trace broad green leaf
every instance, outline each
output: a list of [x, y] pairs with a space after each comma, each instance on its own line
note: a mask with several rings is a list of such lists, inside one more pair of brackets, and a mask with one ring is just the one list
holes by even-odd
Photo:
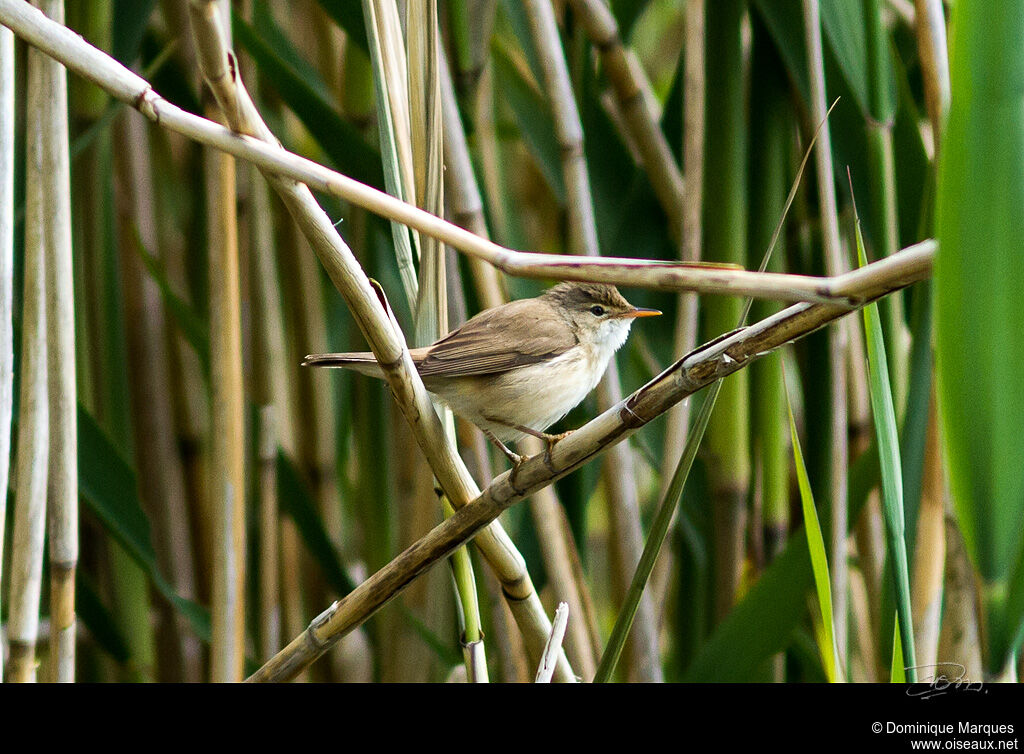
[[856, 102], [862, 113], [868, 113], [869, 85], [867, 50], [867, 42], [865, 38], [865, 21], [862, 3], [848, 0], [820, 0], [819, 5], [823, 34], [836, 58], [847, 82], [853, 91]]
[[1024, 392], [1021, 388], [1020, 366], [1024, 361], [1024, 298], [1020, 295], [1024, 283], [1020, 255], [1020, 230], [1024, 199], [1024, 57], [1018, 54], [1024, 33], [1024, 0], [1011, 0], [997, 4], [960, 0], [954, 5], [951, 34], [951, 106], [941, 153], [937, 213], [938, 254], [935, 263], [936, 355], [940, 412], [954, 506], [970, 557], [979, 574], [986, 621], [986, 664], [991, 673], [1001, 670], [1019, 633], [1020, 610], [1011, 626], [1006, 605], [1021, 589], [1021, 582], [1010, 580], [1024, 548], [1024, 477], [1020, 465], [1024, 454]]
[[533, 155], [541, 172], [555, 196], [560, 202], [564, 201], [565, 192], [558, 147], [549, 109], [541, 93], [526, 80], [510, 56], [501, 46], [496, 44], [492, 49], [492, 63], [494, 68], [495, 88], [512, 113], [523, 139]]
[[115, 621], [100, 598], [95, 587], [85, 570], [77, 568], [76, 573], [75, 614], [89, 630], [91, 638], [106, 652], [118, 662], [125, 663], [132, 657], [126, 640]]
[[198, 314], [189, 302], [176, 294], [169, 281], [161, 261], [153, 256], [144, 246], [136, 228], [134, 228], [136, 243], [133, 247], [137, 252], [147, 271], [158, 287], [165, 304], [178, 327], [197, 354], [203, 367], [204, 374], [209, 374], [210, 354], [209, 325]]
[[112, 22], [112, 55], [127, 66], [131, 66], [139, 54], [142, 39], [157, 0], [113, 0]]
[[83, 499], [104, 525], [108, 532], [118, 540], [128, 553], [149, 575], [154, 585], [189, 621], [198, 637], [208, 641], [210, 636], [209, 612], [197, 604], [178, 595], [159, 570], [150, 536], [149, 523], [139, 501], [134, 471], [121, 457], [88, 412], [79, 405], [78, 416], [78, 450], [79, 490]]
[[361, 0], [317, 0], [326, 13], [345, 31], [347, 36], [364, 52], [368, 52], [368, 46]]
[[309, 551], [319, 564], [328, 583], [338, 595], [344, 595], [353, 590], [355, 586], [342, 565], [339, 556], [327, 534], [312, 498], [298, 471], [283, 452], [279, 452], [277, 459], [277, 471], [279, 502], [282, 511], [288, 514], [296, 524]]

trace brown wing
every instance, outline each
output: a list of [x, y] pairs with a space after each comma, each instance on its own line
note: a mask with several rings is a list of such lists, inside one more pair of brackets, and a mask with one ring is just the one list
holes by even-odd
[[565, 352], [577, 344], [577, 340], [561, 318], [551, 316], [551, 310], [533, 300], [521, 300], [485, 311], [468, 321], [461, 327], [426, 349], [426, 354], [417, 365], [420, 376], [443, 375], [482, 375], [499, 373], [552, 358]]

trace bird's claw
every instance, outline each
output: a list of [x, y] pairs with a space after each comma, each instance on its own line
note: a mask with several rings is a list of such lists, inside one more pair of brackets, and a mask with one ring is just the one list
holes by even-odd
[[544, 463], [551, 471], [555, 471], [551, 457], [551, 453], [555, 445], [561, 440], [571, 435], [574, 430], [570, 430], [556, 435], [545, 434], [544, 439], [546, 446], [544, 454]]

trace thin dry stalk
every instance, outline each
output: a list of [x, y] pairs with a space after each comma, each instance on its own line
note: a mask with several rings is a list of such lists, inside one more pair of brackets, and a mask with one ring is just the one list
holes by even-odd
[[[8, 490], [13, 404], [13, 287], [15, 121], [14, 34], [6, 28], [0, 28], [0, 490]], [[0, 579], [2, 579], [4, 540], [7, 511], [7, 494], [0, 496]], [[0, 659], [0, 681], [3, 681], [3, 663]]]
[[915, 26], [927, 107], [936, 154], [941, 141], [942, 128], [950, 104], [950, 83], [948, 53], [945, 20], [942, 0], [915, 0], [916, 17]]
[[[687, 0], [685, 19], [686, 42], [684, 46], [684, 90], [683, 167], [686, 178], [682, 199], [680, 259], [686, 262], [696, 262], [701, 258], [704, 169], [705, 111], [705, 13], [704, 0]], [[661, 476], [662, 481], [659, 499], [664, 499], [686, 444], [690, 411], [690, 402], [682, 402], [668, 413]], [[696, 344], [698, 324], [698, 298], [693, 294], [679, 294], [677, 301], [673, 354], [687, 354]], [[672, 560], [672, 548], [664, 548], [653, 577], [652, 593], [659, 596], [655, 601], [665, 605]]]
[[[75, 669], [75, 574], [78, 558], [78, 514], [77, 423], [74, 312], [74, 287], [72, 273], [71, 238], [70, 173], [66, 71], [56, 61], [45, 59], [40, 61], [40, 78], [36, 83], [43, 89], [37, 116], [43, 125], [42, 142], [44, 245], [47, 254], [46, 269], [47, 307], [50, 437], [48, 503], [51, 633], [51, 679], [58, 682], [73, 682]], [[45, 14], [60, 24], [64, 19], [64, 0], [43, 0], [37, 3]]]
[[[847, 483], [848, 451], [847, 365], [849, 346], [848, 324], [844, 323], [830, 331], [829, 354], [832, 420], [830, 430], [830, 456], [831, 522], [829, 554], [836, 645], [840, 659], [847, 657], [848, 571], [846, 556], [846, 537], [848, 517]], [[803, 8], [811, 91], [811, 121], [822, 124], [815, 148], [817, 179], [826, 270], [832, 277], [848, 270], [841, 248], [830, 135], [824, 76], [824, 64], [818, 0], [803, 0]]]
[[563, 601], [557, 607], [552, 624], [552, 631], [543, 655], [542, 661], [535, 678], [535, 683], [550, 683], [555, 668], [560, 647], [565, 634], [569, 616], [568, 605]]
[[[141, 501], [155, 526], [155, 547], [162, 572], [169, 576], [178, 594], [189, 599], [197, 598], [196, 577], [184, 467], [175, 442], [174, 411], [168, 389], [171, 379], [168, 331], [160, 288], [145, 268], [142, 256], [156, 254], [159, 247], [147, 124], [143, 119], [130, 114], [117, 125], [124, 148], [114, 155], [118, 181], [119, 234], [122, 253], [120, 264], [123, 285], [128, 358], [134, 378], [129, 383], [136, 453], [135, 460]], [[183, 617], [171, 605], [162, 604], [159, 610], [173, 655], [170, 666], [180, 670], [179, 680], [190, 682], [200, 681], [201, 646]]]
[[[477, 183], [451, 80], [447, 59], [442, 54], [440, 58], [441, 68], [441, 94], [443, 110], [442, 122], [444, 137], [445, 173], [445, 189], [452, 212], [453, 222], [480, 237], [487, 238], [488, 233], [484, 216], [483, 203]], [[493, 266], [475, 257], [470, 257], [469, 264], [477, 294], [483, 308], [491, 308], [504, 303], [507, 299], [499, 274]]]
[[[551, 106], [566, 188], [570, 251], [577, 255], [595, 257], [600, 255], [595, 214], [583, 144], [583, 130], [553, 9], [548, 0], [528, 0], [525, 4], [533, 40], [539, 56], [545, 88]], [[616, 567], [613, 576], [615, 591], [620, 599], [626, 592], [643, 548], [643, 535], [640, 524], [639, 503], [636, 490], [634, 460], [627, 443], [612, 448], [603, 465], [603, 476], [609, 508], [610, 542]], [[662, 681], [656, 619], [651, 595], [647, 592], [642, 598], [629, 644], [631, 681]], [[597, 389], [598, 410], [603, 410], [623, 399], [616, 361], [613, 358]]]
[[[442, 97], [445, 108], [444, 124], [446, 165], [446, 185], [455, 222], [486, 238], [488, 234], [482, 202], [450, 80], [446, 61], [442, 56]], [[553, 488], [549, 487], [531, 498], [530, 504], [545, 563], [545, 569], [554, 586], [558, 598], [568, 602], [573, 615], [585, 616], [581, 592], [587, 587], [576, 579], [573, 572], [571, 551], [575, 546], [565, 521], [565, 517]], [[577, 619], [570, 628], [566, 647], [574, 666], [584, 681], [591, 680], [596, 669], [597, 637], [589, 631], [589, 623]], [[478, 296], [484, 308], [498, 306], [507, 300], [501, 288], [496, 269], [480, 260], [470, 259]], [[525, 453], [534, 454], [543, 448], [533, 437], [523, 440]], [[473, 435], [482, 438], [482, 434], [474, 428]]]
[[[281, 681], [293, 677], [337, 641], [383, 606], [429, 567], [469, 539], [510, 506], [581, 467], [613, 445], [624, 440], [682, 400], [718, 380], [736, 372], [776, 348], [810, 334], [849, 313], [845, 308], [807, 303], [794, 305], [757, 323], [721, 337], [691, 352], [623, 401], [615, 405], [554, 446], [550, 454], [531, 457], [514, 470], [498, 476], [479, 497], [461, 509], [315, 619], [310, 626], [248, 680], [256, 682]], [[905, 283], [874, 290], [878, 298]], [[891, 257], [870, 266], [886, 265]]]
[[983, 678], [983, 666], [981, 653], [982, 639], [979, 628], [979, 602], [975, 577], [948, 495], [946, 499], [945, 520], [946, 554], [944, 576], [943, 614], [937, 656], [942, 658], [943, 666], [933, 669], [949, 677], [977, 679]]
[[[244, 393], [241, 352], [241, 315], [235, 170], [234, 158], [211, 150], [203, 156], [206, 184], [209, 260], [211, 383], [211, 482], [214, 537], [213, 564], [211, 678], [216, 682], [232, 682], [242, 678], [245, 653], [245, 499], [244, 472]], [[224, 34], [229, 28], [230, 5], [216, 0], [190, 0], [189, 10], [201, 68], [208, 84], [215, 94], [222, 81], [231, 75], [221, 66], [224, 62], [213, 56], [201, 35], [210, 18], [219, 13]], [[224, 113], [223, 117], [232, 123], [232, 113]], [[223, 107], [225, 102], [219, 95], [216, 100]]]
[[[553, 488], [549, 486], [541, 490], [530, 498], [529, 504], [543, 559], [545, 571], [551, 583], [555, 594], [576, 618], [568, 630], [565, 643], [567, 653], [583, 682], [592, 682], [597, 666], [597, 659], [600, 649], [599, 637], [590, 633], [588, 623], [581, 618], [585, 615], [582, 591], [586, 589], [586, 585], [577, 581], [573, 566], [575, 544], [563, 510]], [[532, 455], [543, 452], [545, 445], [537, 438], [527, 438], [520, 442], [523, 454]]]
[[537, 50], [542, 72], [543, 86], [551, 107], [556, 139], [559, 147], [566, 192], [570, 251], [576, 256], [599, 256], [599, 250], [596, 225], [584, 150], [582, 126], [552, 6], [550, 0], [523, 0], [530, 24], [531, 37]]
[[[283, 546], [284, 528], [295, 525], [289, 520], [278, 522], [276, 487], [276, 458], [278, 445], [288, 458], [296, 458], [289, 385], [284, 364], [286, 346], [280, 290], [274, 253], [273, 214], [268, 187], [254, 169], [250, 169], [249, 197], [252, 205], [250, 234], [252, 241], [254, 328], [254, 369], [257, 401], [261, 404], [260, 463], [260, 538], [261, 568], [260, 646], [264, 656], [272, 655], [280, 648], [281, 630], [281, 594], [293, 591], [297, 596], [300, 592], [299, 580], [284, 581], [289, 574], [298, 575], [297, 550], [289, 553], [296, 561], [291, 568], [284, 568], [281, 561], [290, 557]], [[274, 442], [272, 470], [267, 453], [271, 438]], [[296, 609], [289, 626], [301, 621], [301, 613]], [[295, 609], [297, 600], [291, 599], [284, 604]]]
[[15, 474], [15, 497], [7, 630], [10, 654], [8, 679], [15, 682], [33, 682], [36, 676], [35, 646], [38, 634], [45, 523], [49, 445], [49, 419], [47, 369], [45, 245], [46, 241], [44, 131], [44, 67], [50, 63], [37, 50], [29, 50], [27, 61], [26, 180], [25, 240], [17, 466]]
[[[511, 276], [538, 279], [585, 280], [656, 290], [687, 291], [768, 299], [789, 302], [805, 301], [858, 308], [875, 281], [864, 280], [856, 286], [852, 277], [840, 286], [830, 278], [739, 270], [730, 268], [612, 257], [584, 258], [516, 251], [487, 240], [403, 201], [285, 150], [272, 141], [243, 136], [206, 119], [183, 111], [159, 96], [149, 84], [70, 31], [39, 16], [15, 0], [0, 0], [0, 20], [31, 44], [46, 52], [74, 71], [169, 130], [253, 163], [263, 171], [345, 200], [438, 239], [468, 255], [484, 260]], [[932, 252], [923, 246], [905, 260], [911, 277], [931, 266]]]
[[933, 388], [931, 398], [926, 438], [923, 482], [917, 526], [916, 546], [914, 551], [912, 609], [915, 638], [915, 660], [919, 666], [930, 666], [936, 664], [940, 631], [945, 559], [945, 534], [944, 515], [947, 484], [945, 478], [939, 433], [936, 396]]
[[260, 593], [259, 597], [260, 657], [271, 657], [280, 649], [281, 635], [281, 621], [278, 528], [277, 467], [277, 455], [278, 441], [275, 408], [272, 404], [260, 406], [258, 422], [258, 466], [257, 496], [258, 500], [260, 569], [259, 574]]
[[683, 178], [659, 123], [654, 104], [655, 100], [647, 77], [634, 52], [624, 47], [615, 18], [604, 0], [570, 0], [571, 7], [599, 53], [603, 67], [613, 90], [630, 139], [634, 142], [658, 200], [669, 219], [669, 230], [674, 236], [682, 229], [684, 208], [683, 193]]

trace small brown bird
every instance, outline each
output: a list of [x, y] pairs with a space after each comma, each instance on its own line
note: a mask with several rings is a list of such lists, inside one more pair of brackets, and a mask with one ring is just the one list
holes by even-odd
[[[551, 444], [565, 435], [550, 435], [543, 432], [581, 402], [600, 381], [614, 352], [624, 344], [634, 318], [659, 315], [660, 311], [632, 306], [613, 285], [564, 281], [534, 299], [518, 300], [484, 311], [430, 346], [410, 349], [410, 354], [427, 390], [439, 397], [458, 415], [476, 424], [516, 465], [523, 459], [504, 444], [531, 434]], [[304, 365], [348, 368], [381, 379], [384, 375], [371, 352], [308, 355]]]

